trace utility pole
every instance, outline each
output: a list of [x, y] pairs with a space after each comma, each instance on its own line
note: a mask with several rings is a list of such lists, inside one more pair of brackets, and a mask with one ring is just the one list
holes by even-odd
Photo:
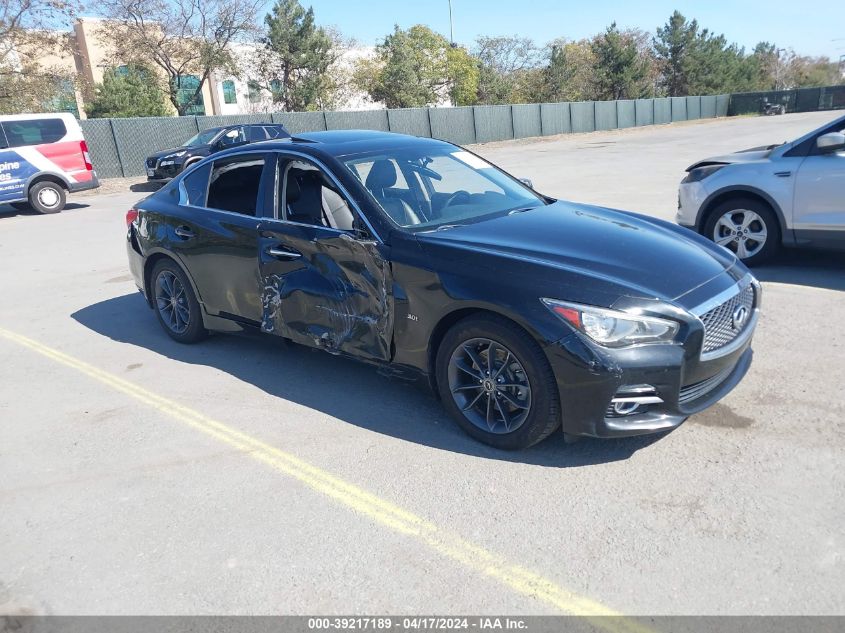
[[450, 32], [450, 44], [454, 47], [453, 27], [452, 8], [452, 0], [448, 0], [449, 10]]

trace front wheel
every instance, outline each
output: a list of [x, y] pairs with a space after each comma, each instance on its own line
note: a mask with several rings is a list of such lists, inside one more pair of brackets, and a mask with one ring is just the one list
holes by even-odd
[[162, 260], [156, 264], [151, 276], [152, 282], [151, 286], [156, 314], [161, 326], [170, 337], [181, 343], [195, 343], [205, 338], [209, 332], [203, 326], [200, 306], [190, 284], [182, 270], [171, 260]]
[[771, 208], [759, 200], [737, 197], [721, 203], [711, 212], [704, 228], [705, 236], [734, 253], [745, 265], [752, 266], [760, 264], [768, 260], [778, 251], [780, 244], [780, 228], [777, 218]]
[[463, 430], [476, 439], [500, 449], [516, 450], [526, 448], [544, 439], [560, 426], [560, 408], [555, 379], [547, 359], [535, 341], [517, 325], [505, 319], [491, 315], [467, 318], [455, 325], [445, 336], [438, 350], [436, 361], [436, 375], [439, 394], [444, 406]]
[[66, 201], [66, 196], [64, 188], [60, 185], [51, 181], [42, 181], [33, 185], [29, 190], [28, 196], [30, 205], [33, 209], [42, 214], [51, 214], [60, 212], [64, 208]]

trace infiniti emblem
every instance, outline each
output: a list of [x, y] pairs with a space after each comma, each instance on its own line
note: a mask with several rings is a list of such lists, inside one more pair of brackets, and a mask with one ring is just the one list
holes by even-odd
[[732, 326], [734, 330], [740, 330], [747, 320], [749, 315], [749, 309], [745, 306], [741, 305], [733, 312], [732, 317]]

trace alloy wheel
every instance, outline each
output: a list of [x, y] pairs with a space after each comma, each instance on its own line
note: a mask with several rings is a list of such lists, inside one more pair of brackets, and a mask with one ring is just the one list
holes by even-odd
[[482, 430], [496, 434], [508, 434], [519, 428], [529, 416], [531, 409], [531, 388], [526, 371], [520, 361], [507, 347], [496, 341], [486, 338], [472, 338], [458, 345], [450, 357], [448, 368], [449, 388], [454, 401], [466, 419]]
[[737, 209], [729, 211], [720, 217], [714, 226], [712, 239], [718, 244], [727, 248], [733, 252], [741, 259], [747, 259], [757, 254], [764, 248], [767, 238], [767, 225], [761, 216], [755, 212], [747, 209]]
[[174, 334], [182, 334], [187, 330], [190, 319], [190, 309], [184, 287], [179, 278], [171, 270], [163, 270], [157, 277], [155, 287], [155, 295], [157, 307], [163, 321]]

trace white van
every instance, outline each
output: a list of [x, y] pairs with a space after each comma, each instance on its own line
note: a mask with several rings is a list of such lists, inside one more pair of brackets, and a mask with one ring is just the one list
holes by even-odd
[[43, 114], [0, 115], [0, 204], [10, 204], [16, 208], [32, 208], [41, 213], [57, 213], [64, 208], [67, 193], [97, 188], [99, 183], [90, 158], [87, 145], [78, 122], [71, 113], [51, 113]]

